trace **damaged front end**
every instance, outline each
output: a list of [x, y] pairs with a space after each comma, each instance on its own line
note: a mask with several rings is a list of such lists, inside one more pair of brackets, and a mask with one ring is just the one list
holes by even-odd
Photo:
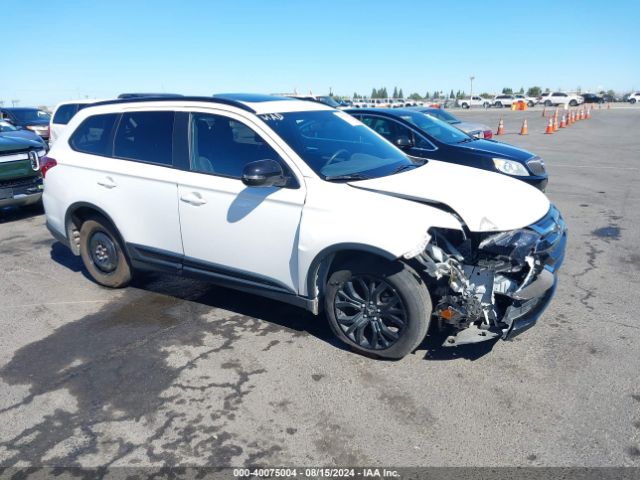
[[507, 232], [475, 234], [448, 230], [432, 229], [429, 243], [419, 252], [412, 252], [404, 257], [413, 260], [421, 267], [428, 282], [434, 303], [434, 314], [439, 321], [441, 327], [448, 326], [453, 332], [444, 342], [444, 347], [485, 341], [500, 336], [504, 339], [511, 338], [534, 325], [551, 300], [556, 288], [556, 271], [562, 263], [567, 237], [565, 223], [557, 209], [552, 205], [550, 210], [541, 220], [525, 228]]

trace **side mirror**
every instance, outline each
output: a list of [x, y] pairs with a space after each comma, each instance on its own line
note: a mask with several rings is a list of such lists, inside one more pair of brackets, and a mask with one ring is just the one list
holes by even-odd
[[243, 170], [241, 179], [244, 184], [250, 187], [272, 187], [270, 186], [282, 187], [286, 186], [288, 182], [280, 163], [271, 159], [264, 159], [251, 162], [246, 164]]
[[413, 143], [408, 136], [404, 135], [401, 135], [395, 139], [395, 145], [401, 149], [408, 149], [413, 147]]

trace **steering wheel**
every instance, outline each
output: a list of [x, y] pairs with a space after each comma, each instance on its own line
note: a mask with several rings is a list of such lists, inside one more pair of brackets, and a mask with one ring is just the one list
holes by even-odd
[[339, 149], [332, 155], [325, 165], [326, 166], [328, 166], [335, 162], [339, 157], [340, 154], [345, 153], [349, 153], [349, 151], [345, 149]]

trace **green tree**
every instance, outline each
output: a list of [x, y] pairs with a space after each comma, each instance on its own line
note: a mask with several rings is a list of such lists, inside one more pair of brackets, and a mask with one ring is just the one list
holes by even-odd
[[453, 88], [450, 93], [449, 98], [454, 99], [452, 98], [456, 98], [455, 97], [454, 93]]
[[398, 92], [398, 98], [404, 98], [404, 96], [402, 88], [400, 88]]
[[388, 95], [386, 87], [384, 87], [379, 90], [379, 94], [380, 94], [379, 98], [388, 98]]
[[527, 96], [533, 97], [537, 97], [541, 95], [542, 91], [542, 89], [541, 88], [537, 86], [533, 86], [533, 87], [528, 88], [527, 92]]
[[434, 91], [433, 96], [430, 98], [438, 99], [439, 97], [439, 93], [438, 91]]
[[506, 87], [502, 89], [502, 94], [509, 95], [513, 94], [513, 90], [510, 88]]
[[480, 94], [480, 98], [481, 97], [485, 99], [491, 99], [493, 96], [490, 94], [485, 92], [485, 93]]
[[397, 87], [394, 87], [393, 94], [392, 93], [392, 98], [398, 98], [398, 91]]
[[418, 93], [411, 93], [413, 94], [409, 95], [408, 99], [416, 101], [419, 100], [423, 99], [422, 98]]
[[525, 88], [521, 87], [518, 93], [520, 94], [524, 94], [524, 89]]

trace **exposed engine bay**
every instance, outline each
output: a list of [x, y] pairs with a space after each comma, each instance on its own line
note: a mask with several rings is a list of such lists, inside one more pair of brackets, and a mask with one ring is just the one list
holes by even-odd
[[433, 313], [441, 328], [448, 327], [453, 333], [445, 339], [444, 346], [454, 346], [485, 341], [499, 336], [505, 339], [510, 338], [533, 325], [550, 300], [555, 290], [556, 278], [554, 272], [562, 262], [566, 240], [566, 227], [557, 209], [553, 206], [547, 215], [537, 223], [526, 228], [512, 231], [486, 234], [475, 234], [468, 232], [439, 229], [433, 229], [429, 232], [431, 236], [424, 249], [412, 257], [421, 267], [428, 281], [434, 305]]

